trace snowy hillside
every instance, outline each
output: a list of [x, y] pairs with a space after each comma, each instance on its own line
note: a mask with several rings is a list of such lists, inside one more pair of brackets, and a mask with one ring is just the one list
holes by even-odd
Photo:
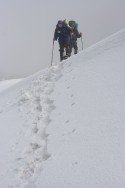
[[7, 88], [17, 83], [23, 79], [12, 79], [10, 80], [6, 80], [0, 81], [0, 92], [1, 92]]
[[79, 188], [125, 188], [125, 125], [124, 127], [125, 120], [125, 64], [125, 30], [122, 31], [91, 47], [61, 63], [43, 71], [37, 73], [20, 82], [0, 93], [0, 184], [0, 188]]

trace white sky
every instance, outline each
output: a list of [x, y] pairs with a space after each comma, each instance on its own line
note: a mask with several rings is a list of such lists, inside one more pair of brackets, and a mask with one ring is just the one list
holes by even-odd
[[[67, 18], [76, 20], [79, 24], [79, 31], [83, 32], [84, 48], [85, 48], [91, 45], [113, 33], [119, 30], [125, 26], [124, 17], [125, 19], [125, 0], [79, 0], [75, 1], [69, 0], [70, 1], [62, 0], [64, 1], [56, 0], [51, 1], [47, 0], [0, 0], [0, 79], [4, 77], [7, 78], [23, 77], [28, 75], [50, 65], [53, 35], [56, 24], [58, 20]], [[54, 62], [58, 62], [59, 59], [58, 54], [58, 43], [55, 44], [54, 58]], [[80, 40], [79, 42], [79, 50], [81, 50]]]

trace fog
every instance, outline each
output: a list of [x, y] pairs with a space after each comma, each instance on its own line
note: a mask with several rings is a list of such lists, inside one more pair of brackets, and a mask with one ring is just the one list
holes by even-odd
[[[47, 0], [0, 0], [0, 79], [16, 78], [25, 77], [38, 71], [46, 67], [50, 67], [51, 57], [53, 36], [55, 28], [57, 21], [61, 19], [74, 20], [78, 21], [79, 27], [79, 31], [83, 33], [84, 49], [97, 42], [103, 39], [113, 33], [125, 27], [125, 1], [123, 0], [79, 0], [75, 1], [69, 0], [70, 1], [62, 0], [64, 1], [56, 0], [51, 1]], [[53, 63], [55, 64], [59, 62], [59, 51], [58, 42], [55, 42], [54, 55], [54, 59]], [[79, 38], [79, 52], [81, 49], [81, 42]]]

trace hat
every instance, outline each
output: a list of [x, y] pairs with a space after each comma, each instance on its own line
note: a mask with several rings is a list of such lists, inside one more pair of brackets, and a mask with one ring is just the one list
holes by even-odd
[[61, 20], [59, 20], [57, 24], [60, 28], [61, 27], [63, 26], [63, 21]]

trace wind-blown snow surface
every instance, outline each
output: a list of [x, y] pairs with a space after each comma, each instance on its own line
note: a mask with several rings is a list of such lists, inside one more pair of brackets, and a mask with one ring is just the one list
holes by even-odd
[[125, 98], [124, 100], [125, 92], [125, 30], [122, 31], [72, 57], [60, 64], [47, 69], [32, 76], [13, 86], [0, 94], [0, 184], [0, 188], [21, 188], [25, 187], [34, 188], [93, 188], [125, 188], [125, 125], [124, 127], [125, 120]]
[[0, 92], [1, 92], [11, 86], [17, 83], [23, 79], [12, 79], [10, 80], [6, 80], [0, 81]]

